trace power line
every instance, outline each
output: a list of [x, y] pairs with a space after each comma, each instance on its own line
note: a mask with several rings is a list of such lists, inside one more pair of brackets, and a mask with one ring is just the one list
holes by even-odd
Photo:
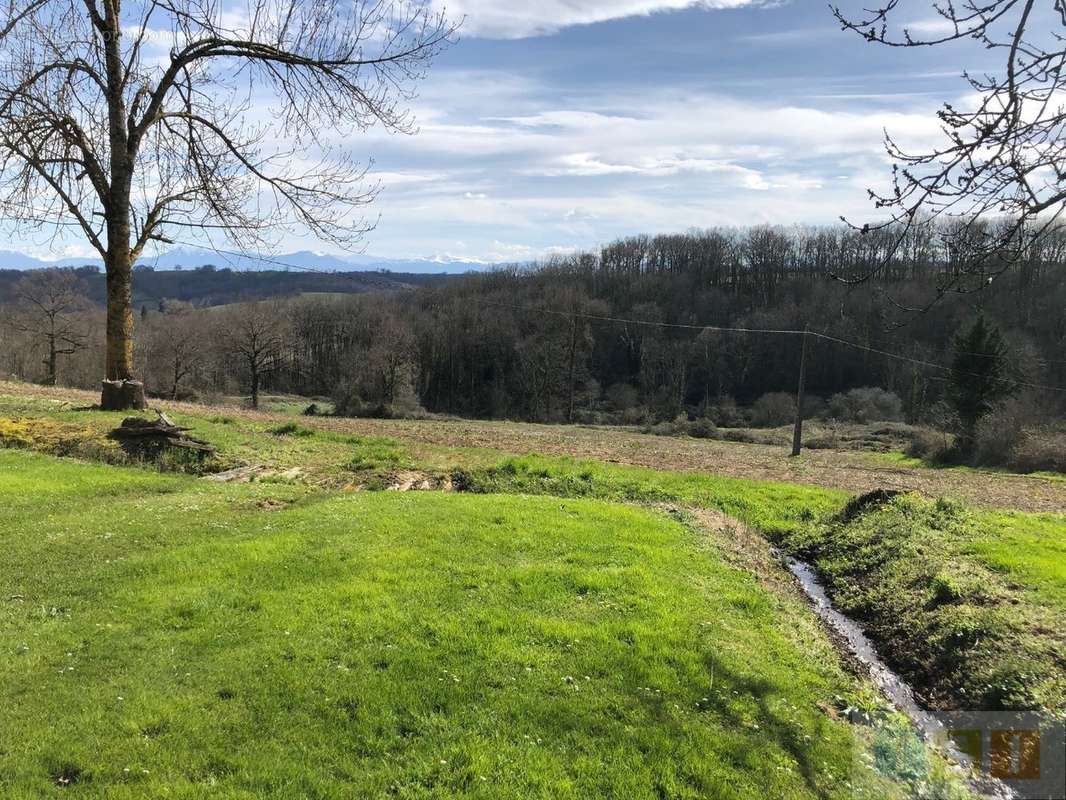
[[[482, 300], [482, 304], [499, 306], [527, 312], [566, 317], [578, 317], [595, 321], [646, 326], [667, 329], [692, 330], [735, 333], [798, 336], [809, 336], [871, 353], [917, 365], [949, 372], [955, 372], [953, 367], [880, 349], [813, 330], [779, 329], [770, 329], [662, 322], [582, 313]], [[1038, 390], [1066, 393], [1066, 388], [1045, 385], [1008, 378], [1000, 378], [996, 380]], [[974, 377], [985, 377], [974, 373], [964, 372], [963, 374]]]

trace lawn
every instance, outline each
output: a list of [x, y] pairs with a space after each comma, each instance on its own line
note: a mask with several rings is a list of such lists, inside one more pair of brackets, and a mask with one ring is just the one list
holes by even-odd
[[1011, 581], [1029, 588], [1044, 604], [1055, 607], [1066, 617], [1066, 515], [1060, 514], [1031, 515], [1012, 512], [998, 512], [984, 515], [979, 533], [966, 543], [964, 549], [992, 569], [1005, 575]]
[[[724, 513], [817, 567], [834, 602], [863, 624], [884, 655], [932, 707], [1040, 708], [1066, 716], [1066, 559], [1066, 515], [981, 508], [912, 495], [842, 518], [850, 494], [836, 478], [850, 469], [796, 464], [804, 483], [733, 477], [663, 456], [662, 437], [630, 436], [581, 459], [558, 453], [555, 428], [446, 421], [405, 424], [288, 416], [184, 405], [170, 415], [220, 448], [210, 471], [251, 464], [259, 470], [251, 485], [221, 484], [145, 468], [102, 467], [0, 449], [0, 530], [8, 549], [0, 584], [0, 616], [12, 667], [30, 665], [44, 624], [65, 632], [40, 674], [2, 678], [20, 723], [0, 732], [0, 762], [17, 752], [15, 787], [33, 797], [64, 779], [88, 793], [134, 797], [156, 778], [176, 796], [198, 796], [207, 781], [223, 796], [454, 795], [494, 788], [494, 796], [732, 796], [724, 785], [781, 797], [830, 796], [871, 735], [832, 720], [837, 697], [862, 695], [795, 594], [783, 598], [775, 559], [737, 557], [735, 540], [702, 536], [665, 514]], [[125, 456], [104, 435], [123, 415], [90, 411], [45, 389], [0, 396], [0, 444], [121, 465]], [[1030, 508], [1053, 506], [1062, 483], [944, 470], [972, 496], [994, 485], [995, 506], [1014, 496]], [[129, 741], [87, 728], [85, 718], [108, 730], [134, 698], [156, 709], [167, 736], [148, 718], [123, 722], [156, 766], [127, 764]], [[728, 471], [774, 477], [756, 446], [735, 444]], [[427, 707], [425, 685], [458, 679], [455, 705]], [[890, 473], [898, 486], [939, 471], [899, 464]], [[559, 708], [557, 679], [581, 696], [579, 714]], [[414, 485], [455, 488], [459, 493], [377, 493], [376, 489]], [[317, 765], [304, 776], [277, 749], [303, 752]], [[513, 730], [561, 748], [515, 749]], [[81, 685], [67, 679], [102, 667], [109, 683]], [[349, 703], [368, 712], [335, 719], [330, 703]], [[38, 722], [53, 705], [57, 722], [45, 738]], [[708, 458], [693, 439], [683, 458]], [[359, 689], [335, 683], [355, 670]], [[465, 765], [470, 784], [457, 784], [456, 765]], [[268, 743], [241, 727], [272, 730]], [[574, 616], [591, 608], [625, 616]], [[124, 675], [146, 695], [112, 682]], [[277, 630], [291, 643], [278, 656]], [[385, 642], [405, 653], [380, 655]], [[475, 670], [478, 694], [465, 694]], [[98, 708], [78, 704], [101, 693]], [[297, 700], [275, 697], [274, 683]]]
[[836, 697], [863, 691], [840, 667], [833, 649], [800, 601], [782, 596], [742, 569], [728, 565], [707, 535], [651, 510], [587, 499], [431, 493], [328, 493], [288, 484], [227, 485], [121, 467], [84, 464], [26, 452], [0, 450], [0, 531], [6, 556], [0, 563], [0, 689], [5, 717], [0, 732], [0, 794], [6, 798], [281, 797], [702, 798], [895, 796], [895, 788], [859, 765], [864, 733], [835, 717]]

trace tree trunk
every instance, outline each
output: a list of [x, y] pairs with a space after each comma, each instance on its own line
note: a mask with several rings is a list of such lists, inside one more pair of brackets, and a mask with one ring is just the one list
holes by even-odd
[[129, 238], [129, 225], [113, 221], [109, 226], [109, 250], [106, 262], [107, 307], [106, 318], [106, 378], [103, 385], [101, 400], [101, 410], [143, 409], [147, 407], [143, 384], [133, 378], [133, 337], [132, 288], [131, 283], [132, 273], [128, 242]]
[[253, 366], [251, 373], [251, 405], [253, 409], [258, 409], [259, 405], [259, 386], [260, 378], [258, 370]]
[[[131, 269], [127, 243], [125, 247], [120, 243], [112, 243], [106, 265], [107, 308], [106, 329], [106, 376], [108, 380], [133, 380], [133, 329]], [[126, 250], [125, 257], [119, 251]]]
[[57, 385], [57, 350], [55, 340], [55, 334], [51, 334], [48, 339], [49, 345], [49, 350], [47, 364], [47, 373], [46, 384], [52, 386]]
[[133, 379], [132, 261], [130, 219], [130, 191], [134, 154], [130, 147], [125, 100], [126, 77], [120, 40], [122, 32], [119, 3], [104, 3], [105, 48], [104, 59], [110, 152], [110, 188], [105, 210], [107, 225], [107, 251], [105, 259], [107, 298], [105, 379], [102, 390], [101, 405], [102, 410], [144, 409], [146, 405], [143, 384]]

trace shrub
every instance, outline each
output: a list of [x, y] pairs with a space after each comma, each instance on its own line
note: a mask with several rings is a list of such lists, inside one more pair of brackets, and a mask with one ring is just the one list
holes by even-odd
[[694, 438], [707, 439], [714, 438], [717, 433], [717, 429], [713, 421], [705, 417], [694, 420], [688, 425], [688, 435]]
[[803, 440], [803, 446], [809, 449], [839, 449], [842, 445], [842, 441], [837, 433], [833, 431], [828, 432]]
[[621, 413], [621, 423], [624, 425], [640, 425], [645, 423], [651, 415], [646, 406], [637, 406], [635, 407], [625, 408]]
[[587, 409], [579, 409], [575, 411], [573, 420], [575, 424], [595, 426], [605, 426], [615, 424], [616, 420], [614, 415], [608, 413], [603, 411]]
[[902, 402], [896, 394], [877, 387], [862, 387], [834, 395], [829, 402], [828, 413], [830, 417], [843, 421], [862, 423], [878, 421], [898, 421], [902, 419]]
[[741, 443], [747, 443], [752, 444], [757, 443], [761, 443], [759, 437], [750, 431], [742, 429], [731, 429], [724, 432], [723, 437], [726, 441]]
[[978, 422], [973, 444], [973, 462], [978, 465], [1007, 467], [1021, 472], [1046, 471], [1066, 471], [1066, 433], [1040, 424], [1043, 414], [1041, 408], [1033, 398], [1022, 396], [1009, 399]]
[[1053, 430], [1045, 427], [1026, 430], [1022, 439], [1013, 451], [1010, 466], [1020, 472], [1052, 471], [1066, 474], [1066, 432]]
[[649, 425], [644, 426], [642, 432], [660, 436], [671, 436], [684, 435], [688, 430], [688, 418], [683, 415], [679, 415], [671, 421], [664, 421]]
[[796, 413], [796, 403], [792, 395], [782, 392], [772, 392], [764, 395], [757, 400], [752, 408], [752, 424], [756, 427], [779, 427], [795, 420]]
[[717, 399], [715, 403], [707, 408], [705, 415], [719, 427], [743, 427], [746, 421], [734, 398], [726, 395]]
[[912, 458], [916, 458], [933, 463], [938, 463], [946, 460], [948, 453], [952, 450], [954, 437], [950, 434], [930, 428], [922, 427], [915, 427], [911, 434], [911, 440], [905, 451], [906, 455]]

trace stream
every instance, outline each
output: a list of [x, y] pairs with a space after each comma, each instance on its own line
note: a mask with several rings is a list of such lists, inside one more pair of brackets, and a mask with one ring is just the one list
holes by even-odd
[[[949, 758], [965, 768], [972, 766], [972, 760], [959, 750], [947, 736], [944, 725], [933, 715], [921, 708], [910, 685], [883, 662], [861, 627], [834, 607], [812, 567], [785, 555], [785, 563], [813, 604], [818, 615], [845, 643], [851, 654], [864, 665], [870, 677], [895, 708], [907, 716], [926, 741], [938, 743]], [[1002, 782], [986, 777], [970, 780], [970, 787], [979, 796], [988, 800], [1013, 800], [1017, 796]]]

